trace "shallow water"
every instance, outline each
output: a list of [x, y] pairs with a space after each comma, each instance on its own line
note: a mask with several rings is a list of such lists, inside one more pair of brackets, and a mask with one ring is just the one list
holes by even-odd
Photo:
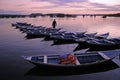
[[[70, 80], [107, 80], [105, 79], [112, 80], [119, 80], [120, 78], [119, 73], [120, 75], [120, 68], [116, 68], [111, 70], [105, 71], [101, 71], [101, 70], [96, 73], [97, 72], [92, 72], [88, 74], [78, 74], [74, 75], [70, 74], [65, 75], [59, 74], [61, 75], [55, 75], [45, 74], [49, 72], [44, 73], [44, 68], [38, 76], [36, 72], [34, 75], [25, 75], [34, 68], [34, 65], [31, 64], [24, 60], [23, 59], [21, 56], [26, 55], [31, 55], [50, 54], [55, 54], [68, 53], [73, 52], [73, 51], [78, 44], [74, 44], [58, 45], [52, 46], [50, 45], [54, 43], [51, 41], [43, 41], [43, 38], [29, 39], [27, 39], [25, 38], [26, 34], [19, 31], [19, 29], [15, 29], [15, 28], [11, 26], [11, 23], [20, 22], [26, 22], [37, 25], [42, 25], [46, 27], [51, 27], [51, 24], [54, 18], [44, 17], [39, 17], [35, 18], [16, 18], [0, 19], [0, 79], [3, 80], [59, 80], [63, 79]], [[76, 18], [55, 18], [57, 22], [57, 27], [62, 28], [63, 28], [63, 30], [70, 32], [79, 32], [86, 31], [89, 33], [94, 32], [98, 32], [98, 34], [107, 33], [105, 32], [110, 32], [110, 34], [109, 38], [114, 37], [120, 37], [120, 31], [119, 33], [120, 27], [119, 28], [120, 22], [120, 18], [110, 17], [104, 19], [99, 16], [95, 17], [84, 17], [80, 16]]]

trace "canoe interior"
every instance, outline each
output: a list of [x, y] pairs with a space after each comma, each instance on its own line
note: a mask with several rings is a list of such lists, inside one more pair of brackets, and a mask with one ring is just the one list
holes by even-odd
[[31, 61], [35, 61], [44, 62], [44, 56], [34, 56], [36, 57], [31, 57]]
[[[91, 54], [83, 54], [85, 55], [78, 54], [74, 54], [77, 58], [77, 59], [81, 65], [82, 64], [91, 63], [103, 60], [103, 59], [105, 59], [98, 54], [95, 53]], [[47, 59], [47, 63], [54, 64], [59, 64], [59, 55], [51, 55], [46, 57]], [[31, 60], [36, 62], [40, 62], [44, 63], [45, 61], [45, 60], [44, 56], [35, 56], [31, 58]]]
[[80, 56], [82, 55], [77, 55], [77, 58], [80, 63], [81, 64], [90, 63], [98, 61], [105, 59], [104, 58], [97, 54], [93, 54], [91, 55], [84, 55]]

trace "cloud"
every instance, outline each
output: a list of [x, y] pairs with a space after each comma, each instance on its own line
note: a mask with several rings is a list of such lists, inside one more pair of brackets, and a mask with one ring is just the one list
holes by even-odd
[[88, 0], [30, 0], [32, 1], [39, 2], [43, 1], [41, 2], [45, 1], [53, 3], [63, 3], [76, 2], [86, 2]]
[[94, 5], [94, 9], [93, 7], [94, 11], [107, 11], [105, 12], [110, 11], [120, 11], [120, 6], [119, 5], [109, 6], [111, 5], [100, 4], [96, 3], [92, 3], [90, 4]]
[[[0, 0], [0, 6], [1, 12], [5, 12], [10, 11], [12, 13], [11, 11], [20, 12], [29, 13], [38, 12], [45, 13], [54, 12], [69, 13], [73, 13], [71, 12], [77, 13], [81, 13], [83, 12], [86, 13], [84, 12], [88, 13], [90, 11], [100, 11], [98, 12], [107, 11], [105, 12], [110, 11], [119, 11], [120, 13], [120, 0], [111, 0], [107, 1], [109, 0], [23, 0], [19, 1], [15, 0], [7, 1], [9, 0]], [[111, 3], [110, 1], [111, 1], [113, 2]]]
[[108, 5], [116, 5], [120, 4], [120, 0], [87, 0], [93, 3], [96, 3]]
[[70, 2], [72, 3], [67, 3], [68, 6], [73, 8], [73, 7], [77, 9], [76, 12], [77, 10], [80, 11], [84, 10], [85, 12], [85, 10], [88, 11], [107, 11], [105, 12], [110, 11], [120, 11], [120, 6], [119, 5], [115, 5], [113, 6], [112, 4], [112, 6], [104, 4], [97, 3], [87, 2]]
[[32, 0], [30, 1], [37, 2], [48, 2], [58, 5], [64, 5], [64, 7], [67, 3], [76, 2], [86, 2], [88, 0]]
[[[94, 10], [99, 11], [103, 11], [101, 10], [106, 11], [104, 10], [108, 11], [112, 10], [110, 11], [119, 11], [119, 8], [116, 6], [115, 5], [119, 3], [116, 3], [119, 1], [117, 0], [112, 0], [108, 1], [108, 0], [107, 1], [103, 0], [105, 1], [101, 0], [103, 1], [99, 0], [31, 0], [34, 2], [48, 2], [56, 5], [52, 6], [48, 6], [42, 7], [40, 8], [47, 9], [51, 9], [52, 8], [53, 9], [57, 7], [60, 8], [62, 7], [62, 9], [64, 5], [65, 7], [64, 8], [66, 9], [71, 8], [77, 10], [75, 9], [79, 10], [83, 10], [81, 9], [86, 10], [93, 10], [96, 11]], [[41, 7], [34, 7], [35, 10], [35, 8], [38, 9]], [[107, 5], [113, 3], [115, 4], [113, 5]], [[113, 2], [110, 2], [111, 1]]]
[[20, 11], [14, 11], [8, 10], [0, 9], [0, 14], [22, 14], [22, 12]]

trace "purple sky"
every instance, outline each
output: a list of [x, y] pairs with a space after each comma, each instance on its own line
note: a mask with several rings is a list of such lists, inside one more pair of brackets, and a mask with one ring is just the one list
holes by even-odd
[[16, 0], [0, 0], [0, 14], [5, 14], [10, 13], [14, 14], [18, 13], [16, 14], [22, 13], [22, 14], [39, 13], [63, 13], [84, 14], [84, 13], [86, 14], [91, 13], [89, 14], [94, 14], [111, 13], [116, 13], [120, 12], [120, 0], [18, 0], [20, 1]]

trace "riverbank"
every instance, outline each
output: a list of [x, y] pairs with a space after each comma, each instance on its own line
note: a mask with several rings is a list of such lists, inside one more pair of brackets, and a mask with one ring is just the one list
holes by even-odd
[[77, 17], [77, 15], [71, 14], [57, 13], [44, 14], [40, 13], [33, 13], [28, 15], [16, 14], [0, 14], [0, 18], [24, 18], [28, 17], [32, 18], [30, 17], [35, 18], [40, 16], [43, 17], [47, 16], [52, 17], [62, 17], [60, 18], [69, 17]]
[[116, 13], [118, 14], [109, 14], [103, 15], [103, 18], [110, 17], [120, 17], [120, 13]]

